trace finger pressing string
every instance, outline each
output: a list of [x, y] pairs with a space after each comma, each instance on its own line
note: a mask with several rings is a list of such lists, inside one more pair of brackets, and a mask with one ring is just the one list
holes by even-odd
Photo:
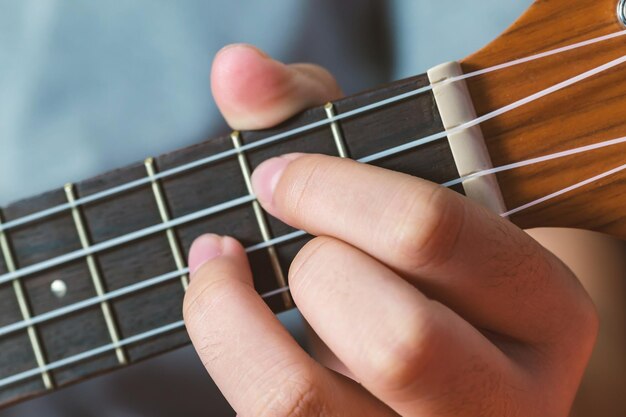
[[294, 415], [317, 415], [322, 414], [352, 416], [393, 416], [393, 412], [359, 385], [319, 365], [297, 344], [260, 297], [254, 290], [251, 271], [243, 248], [234, 238], [206, 235], [196, 240], [190, 252], [189, 261], [192, 277], [183, 308], [186, 326], [198, 354], [207, 370], [226, 398], [239, 414], [253, 416]]

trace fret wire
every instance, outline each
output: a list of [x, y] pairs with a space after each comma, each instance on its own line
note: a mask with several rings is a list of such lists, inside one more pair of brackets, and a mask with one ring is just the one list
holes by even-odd
[[[330, 125], [334, 141], [337, 148], [338, 154], [341, 158], [348, 158], [349, 155], [345, 141], [344, 141], [338, 121], [333, 121]], [[336, 115], [335, 108], [334, 104], [329, 102], [324, 107], [326, 114], [329, 119], [333, 119]]]
[[[36, 375], [65, 367], [103, 354], [116, 349], [117, 345], [124, 347], [156, 337], [186, 327], [183, 320], [153, 329], [149, 331], [120, 340], [118, 344], [109, 344], [75, 355], [59, 360], [43, 366], [26, 371], [1, 379], [0, 380], [0, 388], [29, 378]], [[289, 287], [284, 287], [261, 295], [262, 298], [267, 298], [289, 291]]]
[[[242, 148], [240, 133], [236, 131], [231, 134], [231, 139], [236, 150], [240, 151], [238, 154], [238, 160], [247, 190], [250, 195], [254, 195], [251, 179], [251, 171], [245, 154]], [[272, 238], [271, 233], [265, 216], [259, 202], [255, 199], [252, 203], [254, 213], [263, 241], [268, 243]], [[268, 252], [273, 271], [278, 284], [281, 288], [287, 285], [286, 281], [277, 251], [274, 245], [267, 247]], [[293, 307], [293, 302], [289, 294], [285, 292], [282, 295], [284, 306], [288, 309]]]
[[[152, 188], [157, 204], [160, 215], [163, 223], [166, 223], [170, 221], [170, 216], [165, 199], [165, 195], [157, 179], [154, 179], [156, 172], [154, 161], [154, 158], [147, 158], [144, 163], [149, 177], [152, 179]], [[180, 270], [184, 269], [186, 266], [179, 243], [177, 239], [173, 228], [167, 228], [165, 232], [167, 237], [172, 254], [177, 268]], [[189, 283], [189, 277], [185, 274], [180, 277], [182, 286], [185, 292], [187, 290]]]
[[[102, 313], [105, 320], [106, 326], [113, 344], [117, 346], [115, 352], [119, 363], [123, 365], [127, 363], [126, 355], [123, 349], [119, 344], [119, 330], [110, 306], [108, 302], [102, 301], [100, 304]], [[86, 255], [86, 261], [91, 279], [97, 295], [102, 297], [105, 293], [104, 284], [99, 271], [94, 255]], [[86, 249], [90, 247], [90, 242], [81, 214], [78, 207], [74, 206], [72, 209], [72, 215], [82, 248]], [[72, 205], [76, 199], [73, 184], [66, 184], [64, 188], [68, 202]]]
[[[37, 365], [40, 369], [46, 365], [45, 356], [36, 329], [32, 324], [26, 327], [29, 340]], [[31, 319], [31, 313], [21, 280], [17, 279], [12, 282], [22, 318], [25, 321]], [[0, 246], [8, 272], [14, 272], [17, 268], [13, 256], [6, 234], [0, 229]], [[44, 386], [48, 391], [54, 388], [54, 383], [51, 376], [48, 371], [42, 371], [41, 375]], [[0, 224], [2, 224], [3, 218], [0, 214]]]
[[[284, 132], [277, 134], [256, 142], [243, 146], [246, 151], [278, 141], [294, 135], [318, 128], [330, 123], [352, 117], [432, 90], [432, 84], [373, 103], [357, 108], [332, 118], [312, 123]], [[626, 29], [575, 43], [536, 54], [527, 56], [479, 70], [447, 79], [440, 84], [448, 84], [473, 78], [555, 55], [609, 40], [618, 37], [626, 35]], [[236, 152], [226, 151], [158, 173], [155, 179], [160, 179], [181, 173], [194, 168], [232, 156], [236, 155]], [[63, 211], [72, 208], [67, 204], [62, 204], [0, 225], [0, 230], [7, 230]], [[76, 205], [82, 205], [91, 202], [149, 183], [145, 178], [127, 183], [77, 200]]]

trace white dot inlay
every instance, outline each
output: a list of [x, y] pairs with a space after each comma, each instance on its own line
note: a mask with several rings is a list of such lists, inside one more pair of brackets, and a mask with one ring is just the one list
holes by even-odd
[[57, 279], [51, 283], [50, 288], [53, 294], [58, 298], [63, 298], [67, 293], [67, 287], [66, 283], [62, 280]]

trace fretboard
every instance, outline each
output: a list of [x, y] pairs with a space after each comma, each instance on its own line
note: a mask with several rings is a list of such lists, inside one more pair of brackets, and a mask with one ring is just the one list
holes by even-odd
[[[248, 249], [257, 290], [275, 313], [295, 307], [286, 289], [288, 268], [292, 259], [309, 237], [263, 213], [250, 195], [249, 173], [266, 158], [289, 152], [310, 152], [361, 159], [444, 130], [431, 91], [416, 95], [259, 146], [252, 145], [285, 132], [406, 93], [428, 84], [427, 76], [418, 76], [338, 101], [329, 106], [310, 109], [274, 129], [227, 135], [117, 170], [13, 204], [1, 210], [2, 222], [10, 226], [0, 233], [0, 403], [5, 404], [50, 391], [100, 373], [131, 364], [189, 343], [182, 321], [182, 301], [187, 281], [185, 258], [194, 237], [207, 232], [230, 235], [240, 240]], [[375, 160], [373, 164], [442, 183], [459, 176], [446, 140], [441, 140]], [[55, 207], [63, 207], [57, 212], [28, 222], [23, 220]], [[138, 184], [119, 191], [127, 184]]]

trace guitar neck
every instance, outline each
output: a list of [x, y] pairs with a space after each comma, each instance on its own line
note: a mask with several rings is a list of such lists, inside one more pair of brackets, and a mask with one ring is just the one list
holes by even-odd
[[[182, 299], [188, 280], [185, 259], [193, 238], [207, 232], [232, 235], [247, 246], [257, 289], [274, 313], [294, 307], [286, 286], [287, 272], [290, 262], [309, 237], [263, 213], [250, 194], [249, 173], [266, 158], [290, 152], [320, 153], [360, 159], [444, 130], [433, 94], [429, 91], [328, 123], [328, 119], [428, 85], [428, 77], [421, 75], [338, 101], [334, 105], [310, 109], [274, 129], [228, 135], [185, 148], [9, 205], [0, 211], [5, 226], [0, 233], [0, 370], [0, 403], [6, 404], [35, 395], [189, 344], [182, 320]], [[371, 162], [377, 165], [442, 183], [459, 177], [447, 140], [439, 140]], [[316, 128], [283, 137], [286, 132], [320, 121]], [[267, 144], [267, 138], [279, 138]]]

